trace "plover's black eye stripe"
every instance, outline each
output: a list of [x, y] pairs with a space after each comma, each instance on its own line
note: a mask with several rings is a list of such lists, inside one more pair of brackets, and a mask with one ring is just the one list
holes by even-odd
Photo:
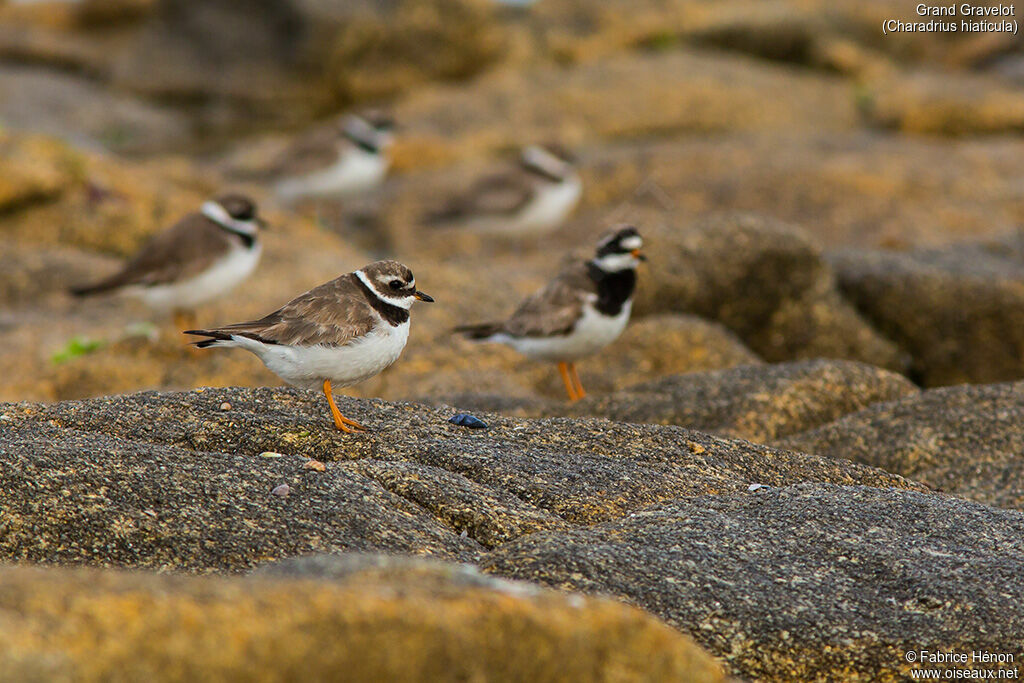
[[396, 279], [389, 281], [388, 286], [393, 290], [400, 290], [405, 287], [405, 283], [400, 280]]

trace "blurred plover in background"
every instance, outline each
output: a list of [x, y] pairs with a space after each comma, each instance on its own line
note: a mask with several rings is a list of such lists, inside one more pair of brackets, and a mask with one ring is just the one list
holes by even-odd
[[482, 177], [465, 193], [451, 199], [441, 208], [424, 216], [424, 223], [441, 227], [459, 227], [486, 233], [513, 235], [527, 235], [543, 233], [555, 229], [563, 223], [579, 202], [582, 191], [582, 182], [568, 153], [553, 145], [548, 147], [530, 146], [523, 149], [517, 166], [503, 173]]
[[72, 288], [70, 293], [80, 297], [106, 293], [120, 293], [138, 298], [156, 312], [174, 312], [178, 326], [189, 326], [188, 320], [196, 307], [223, 296], [251, 275], [259, 261], [262, 251], [260, 229], [266, 225], [257, 214], [257, 207], [250, 198], [237, 194], [227, 194], [202, 204], [199, 211], [189, 214], [168, 229], [150, 238], [120, 271], [96, 283]]
[[270, 172], [276, 179], [275, 192], [282, 201], [293, 202], [305, 198], [337, 198], [367, 190], [381, 183], [385, 177], [390, 164], [387, 151], [393, 140], [393, 120], [382, 112], [372, 112], [362, 115], [347, 115], [339, 121], [317, 129], [300, 138], [280, 155]]
[[317, 287], [297, 297], [278, 310], [258, 320], [209, 329], [190, 330], [185, 333], [210, 337], [194, 343], [198, 347], [239, 347], [254, 353], [269, 369], [291, 385], [301, 388], [322, 391], [327, 399], [336, 428], [345, 432], [363, 431], [365, 427], [341, 414], [334, 401], [331, 389], [356, 384], [377, 375], [397, 360], [406, 344], [410, 326], [410, 309], [415, 300], [433, 302], [430, 296], [417, 290], [412, 270], [398, 262], [386, 260], [373, 263]]
[[531, 359], [557, 362], [570, 400], [574, 401], [585, 396], [574, 362], [595, 353], [619, 337], [628, 322], [636, 280], [636, 269], [644, 257], [641, 252], [643, 241], [634, 226], [623, 226], [602, 237], [593, 258], [573, 263], [565, 268], [545, 287], [524, 300], [511, 317], [501, 322], [463, 326], [455, 329], [473, 340], [504, 343]]

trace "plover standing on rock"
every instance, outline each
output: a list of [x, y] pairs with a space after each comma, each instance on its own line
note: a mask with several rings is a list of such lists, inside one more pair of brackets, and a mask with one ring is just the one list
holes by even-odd
[[223, 296], [251, 275], [259, 261], [262, 251], [260, 231], [266, 224], [258, 217], [255, 203], [248, 197], [236, 194], [228, 194], [202, 204], [199, 211], [189, 214], [165, 231], [154, 236], [116, 273], [94, 284], [71, 288], [70, 293], [82, 297], [105, 293], [119, 293], [139, 298], [149, 307], [159, 312], [174, 312], [180, 327], [191, 326], [187, 321], [196, 307]]
[[571, 402], [586, 396], [575, 366], [576, 361], [595, 353], [618, 338], [628, 323], [636, 281], [636, 269], [644, 257], [641, 252], [644, 241], [633, 226], [621, 226], [600, 239], [594, 258], [569, 265], [545, 287], [527, 298], [506, 321], [457, 327], [456, 331], [464, 334], [471, 340], [506, 344], [531, 359], [556, 362]]
[[356, 384], [376, 375], [397, 361], [407, 342], [410, 326], [410, 308], [415, 301], [434, 302], [430, 296], [418, 290], [412, 271], [401, 263], [387, 260], [373, 263], [317, 287], [297, 297], [276, 311], [258, 320], [209, 329], [189, 330], [184, 333], [210, 337], [194, 343], [198, 348], [221, 347], [240, 347], [253, 353], [272, 371], [288, 383], [299, 388], [322, 391], [327, 399], [336, 428], [344, 432], [364, 431], [365, 427], [341, 414], [333, 400], [332, 389]]

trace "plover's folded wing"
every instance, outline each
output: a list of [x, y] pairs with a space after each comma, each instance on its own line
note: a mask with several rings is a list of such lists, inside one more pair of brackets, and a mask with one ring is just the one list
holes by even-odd
[[372, 331], [379, 321], [352, 274], [346, 274], [299, 296], [276, 311], [258, 320], [243, 322], [206, 330], [190, 330], [185, 333], [211, 337], [215, 340], [225, 340], [234, 335], [245, 337], [268, 344], [278, 344], [292, 346], [340, 346], [348, 344]]
[[270, 165], [269, 175], [282, 177], [301, 176], [323, 170], [337, 162], [340, 149], [341, 140], [336, 126], [321, 126], [301, 136], [285, 149]]
[[516, 213], [529, 203], [534, 194], [534, 188], [527, 177], [520, 173], [507, 173], [485, 177], [473, 185], [470, 190], [448, 202], [443, 208], [428, 215], [425, 221], [432, 223], [491, 215], [511, 215]]
[[584, 266], [580, 265], [565, 270], [545, 287], [524, 300], [519, 307], [505, 323], [504, 328], [507, 333], [519, 337], [540, 337], [571, 333], [582, 314], [584, 301], [593, 293], [593, 284], [587, 276]]
[[118, 289], [132, 285], [151, 286], [172, 283], [187, 279], [204, 271], [223, 255], [229, 245], [228, 238], [221, 229], [204, 216], [193, 212], [167, 230], [151, 237], [119, 272], [92, 285], [71, 289], [72, 293], [83, 296]]

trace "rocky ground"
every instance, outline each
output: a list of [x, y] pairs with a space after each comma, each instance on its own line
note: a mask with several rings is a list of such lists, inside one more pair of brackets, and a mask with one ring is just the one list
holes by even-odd
[[[1022, 653], [1024, 304], [1024, 53], [1006, 34], [879, 34], [883, 18], [913, 14], [888, 2], [541, 0], [523, 9], [470, 0], [323, 3], [255, 0], [140, 0], [0, 3], [0, 402], [0, 611], [0, 666], [20, 680], [241, 679], [342, 671], [397, 680], [904, 680], [907, 648]], [[172, 323], [120, 299], [71, 300], [66, 288], [109, 273], [148, 236], [226, 187], [253, 193], [270, 222], [263, 262], [242, 289], [197, 311], [199, 325], [255, 318], [312, 286], [384, 256], [404, 260], [437, 304], [414, 308], [411, 340], [400, 362], [338, 403], [372, 430], [356, 437], [333, 432], [322, 398], [286, 388], [247, 353], [190, 351]], [[503, 315], [612, 223], [634, 222], [648, 243], [632, 322], [620, 341], [580, 367], [589, 398], [568, 405], [555, 369], [451, 336], [453, 325]], [[520, 243], [422, 227], [421, 212], [512, 157], [518, 144], [554, 139], [575, 151], [586, 188], [580, 208], [557, 233]], [[393, 173], [379, 190], [342, 202], [279, 205], [258, 173], [295, 133], [346, 108], [383, 104], [400, 122]], [[467, 410], [489, 425], [476, 431], [446, 421]]]

